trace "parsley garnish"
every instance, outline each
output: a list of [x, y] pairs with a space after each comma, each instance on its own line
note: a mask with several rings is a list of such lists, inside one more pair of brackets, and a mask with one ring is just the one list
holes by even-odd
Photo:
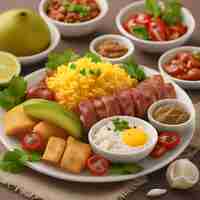
[[146, 77], [144, 70], [138, 66], [134, 60], [130, 59], [128, 60], [124, 63], [123, 64], [122, 66], [125, 70], [131, 77], [132, 78], [134, 78], [138, 80], [139, 81], [141, 81], [147, 78]]
[[112, 163], [111, 167], [109, 171], [110, 174], [124, 175], [127, 174], [134, 174], [139, 172], [143, 170], [143, 167], [138, 164], [134, 163], [129, 163], [131, 164], [127, 163], [127, 164], [122, 163]]
[[112, 121], [115, 128], [114, 131], [122, 131], [129, 128], [129, 124], [128, 121], [122, 119], [116, 118], [117, 119], [113, 119]]
[[66, 0], [64, 0], [62, 3], [62, 4], [66, 11], [71, 12], [75, 12], [79, 13], [81, 17], [84, 17], [88, 15], [90, 10], [90, 7], [85, 5], [78, 4], [72, 3]]
[[164, 6], [165, 4], [165, 8], [162, 15], [162, 19], [168, 24], [170, 25], [174, 25], [181, 22], [182, 21], [182, 17], [181, 4], [179, 0], [166, 0]]
[[160, 16], [161, 14], [161, 9], [159, 3], [158, 4], [157, 0], [146, 0], [145, 3], [145, 7], [148, 12], [156, 18]]
[[91, 52], [89, 52], [85, 54], [85, 57], [87, 57], [91, 59], [93, 61], [91, 62], [97, 63], [102, 62], [101, 58], [99, 58], [101, 57]]
[[76, 69], [76, 65], [73, 63], [72, 63], [69, 65], [70, 69]]
[[27, 86], [27, 82], [24, 78], [19, 76], [20, 77], [13, 77], [8, 86], [8, 87], [1, 91], [0, 92], [0, 106], [5, 109], [8, 110], [19, 104], [23, 102], [26, 94]]
[[80, 74], [83, 74], [81, 75], [86, 76], [86, 69], [84, 68], [80, 70]]
[[68, 49], [66, 50], [62, 53], [53, 53], [48, 56], [48, 60], [46, 64], [45, 63], [45, 67], [49, 68], [53, 70], [57, 69], [57, 67], [63, 64], [68, 64], [70, 62], [77, 60], [79, 57], [80, 56], [73, 51], [74, 50]]
[[22, 172], [25, 168], [25, 166], [28, 161], [31, 162], [37, 162], [41, 160], [41, 156], [40, 154], [36, 152], [32, 152], [30, 153], [23, 150], [17, 149], [15, 149], [11, 151], [8, 151], [4, 154], [2, 159], [0, 161], [0, 169], [4, 171], [7, 171], [13, 173], [18, 173]]
[[149, 40], [149, 35], [146, 27], [142, 26], [134, 26], [132, 29], [132, 33], [137, 36], [137, 37], [145, 40]]

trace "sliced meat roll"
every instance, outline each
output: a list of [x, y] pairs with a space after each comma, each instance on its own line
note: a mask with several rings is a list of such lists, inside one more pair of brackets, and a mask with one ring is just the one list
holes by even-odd
[[164, 88], [163, 88], [165, 96], [165, 98], [176, 98], [176, 92], [174, 86], [170, 83], [166, 83], [165, 85], [164, 83]]
[[100, 99], [103, 101], [103, 102], [105, 106], [107, 114], [107, 117], [110, 117], [115, 115], [119, 115], [120, 113], [119, 105], [117, 99], [116, 100], [115, 95], [110, 95], [112, 96], [105, 96]]
[[143, 95], [142, 94], [139, 89], [135, 88], [134, 88], [130, 89], [130, 91], [131, 97], [135, 107], [135, 116], [143, 118], [141, 117], [144, 117], [146, 109], [145, 111], [146, 106], [147, 108], [146, 102]]
[[97, 120], [97, 115], [94, 107], [92, 103], [93, 102], [89, 100], [85, 100], [85, 101], [80, 102], [79, 107], [80, 118], [85, 128], [88, 129], [95, 123], [96, 123], [98, 119]]
[[145, 107], [146, 105], [145, 110], [149, 108], [148, 107], [156, 101], [157, 101], [157, 96], [155, 91], [151, 84], [146, 82], [144, 82], [140, 83], [137, 87], [137, 90], [138, 88], [144, 97], [146, 102], [145, 105]]
[[95, 108], [97, 115], [98, 119], [102, 119], [107, 117], [107, 112], [104, 102], [100, 99], [102, 98], [97, 98], [93, 100], [93, 104]]
[[135, 116], [135, 109], [134, 102], [132, 100], [130, 89], [126, 90], [124, 90], [117, 93], [116, 96], [118, 100], [121, 110], [122, 113], [120, 114], [131, 116]]

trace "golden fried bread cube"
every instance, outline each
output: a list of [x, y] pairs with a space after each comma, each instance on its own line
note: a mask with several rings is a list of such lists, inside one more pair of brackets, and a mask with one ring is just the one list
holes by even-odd
[[79, 141], [70, 136], [69, 136], [64, 154], [63, 155], [60, 166], [64, 169], [70, 172], [75, 173], [80, 173], [85, 167], [87, 159], [89, 158], [92, 152], [91, 153], [91, 148], [89, 144], [86, 144]]
[[66, 144], [66, 140], [62, 139], [63, 138], [54, 137], [50, 137], [49, 139], [43, 155], [42, 158], [45, 161], [49, 162], [53, 164], [55, 164], [59, 163], [60, 160], [62, 156], [65, 149]]
[[37, 124], [38, 121], [33, 119], [27, 115], [25, 113], [22, 105], [19, 105], [15, 107], [7, 112], [6, 113], [4, 117], [4, 121], [5, 129], [6, 134], [12, 136], [20, 136], [28, 133], [32, 131], [33, 127]]
[[48, 142], [48, 139], [53, 136], [58, 137], [65, 139], [67, 139], [68, 135], [66, 131], [63, 129], [54, 125], [54, 124], [44, 121], [42, 121], [40, 122], [34, 126], [33, 131], [34, 132], [35, 132], [41, 135], [41, 137], [45, 140], [43, 141]]

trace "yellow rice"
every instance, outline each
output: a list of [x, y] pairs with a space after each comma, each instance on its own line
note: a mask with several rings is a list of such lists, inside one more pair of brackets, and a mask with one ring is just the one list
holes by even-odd
[[[58, 67], [54, 74], [46, 79], [47, 87], [55, 93], [56, 99], [59, 103], [70, 109], [77, 106], [80, 101], [91, 98], [112, 94], [116, 91], [122, 89], [133, 87], [137, 85], [137, 80], [130, 77], [126, 72], [126, 71], [117, 65], [114, 65], [110, 63], [104, 62], [96, 63], [92, 62], [90, 58], [84, 57], [72, 63]], [[91, 74], [90, 71], [95, 72], [95, 74]]]

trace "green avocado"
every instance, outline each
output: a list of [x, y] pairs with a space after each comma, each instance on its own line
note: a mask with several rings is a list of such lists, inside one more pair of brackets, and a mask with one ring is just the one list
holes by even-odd
[[64, 129], [72, 136], [76, 138], [82, 138], [83, 134], [83, 130], [81, 122], [78, 116], [74, 113], [70, 111], [68, 111], [63, 107], [57, 103], [56, 102], [40, 99], [31, 99], [29, 100], [28, 100], [23, 103], [23, 107], [26, 114], [34, 118], [50, 122], [51, 123], [55, 124], [55, 125]]

